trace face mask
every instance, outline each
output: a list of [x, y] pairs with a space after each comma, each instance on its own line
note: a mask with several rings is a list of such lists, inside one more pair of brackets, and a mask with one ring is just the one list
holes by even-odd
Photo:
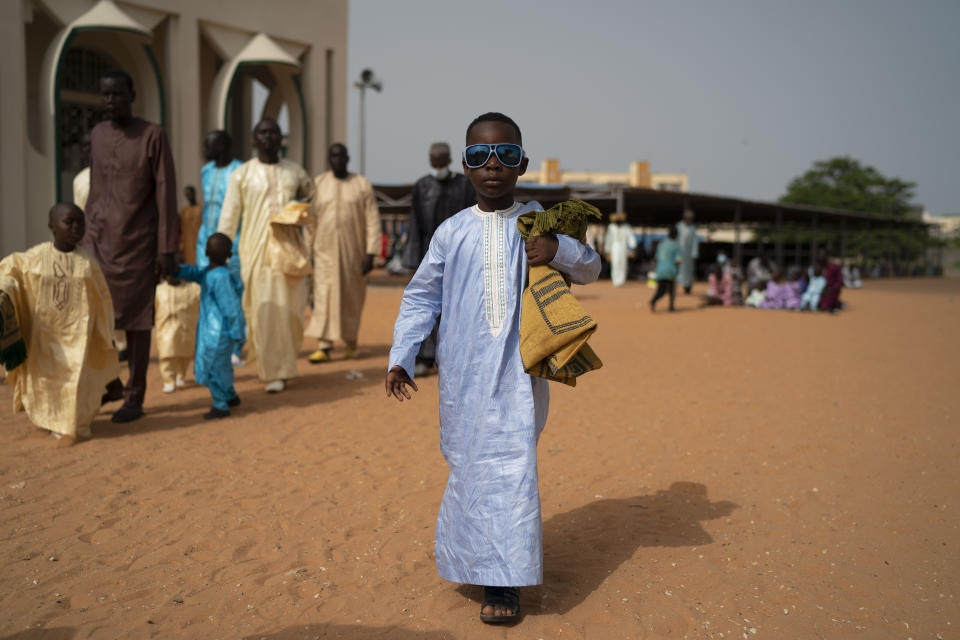
[[444, 168], [442, 169], [431, 169], [431, 174], [437, 179], [442, 181], [446, 179], [450, 176], [450, 172], [449, 168]]

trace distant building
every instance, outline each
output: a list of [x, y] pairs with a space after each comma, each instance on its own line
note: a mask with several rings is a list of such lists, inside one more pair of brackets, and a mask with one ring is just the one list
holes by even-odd
[[285, 142], [285, 154], [316, 174], [326, 166], [326, 148], [346, 135], [347, 0], [276, 1], [244, 0], [158, 0], [135, 2], [104, 0], [3, 0], [0, 4], [0, 56], [0, 142], [0, 257], [49, 238], [45, 213], [56, 200], [72, 201], [72, 179], [82, 166], [81, 139], [99, 120], [98, 78], [105, 70], [121, 69], [133, 76], [136, 94], [134, 114], [164, 125], [174, 153], [178, 185], [200, 183], [202, 137], [211, 129], [227, 129], [234, 138], [234, 154], [243, 160], [252, 156], [252, 121], [268, 115], [290, 123]]
[[935, 225], [939, 228], [940, 234], [945, 238], [960, 238], [960, 214], [948, 214], [935, 216], [923, 211], [922, 218], [924, 223]]
[[547, 158], [542, 161], [540, 170], [529, 170], [518, 180], [523, 183], [556, 184], [589, 184], [620, 185], [632, 187], [642, 187], [668, 191], [685, 192], [689, 191], [689, 180], [687, 175], [682, 173], [651, 173], [649, 163], [645, 161], [632, 162], [627, 172], [611, 172], [573, 171], [560, 168], [559, 160], [555, 158]]

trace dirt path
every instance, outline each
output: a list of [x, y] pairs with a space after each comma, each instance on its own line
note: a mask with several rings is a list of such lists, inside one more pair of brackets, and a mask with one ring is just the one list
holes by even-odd
[[960, 545], [957, 492], [960, 487], [960, 280], [878, 282], [845, 294], [852, 308], [839, 317], [719, 308], [696, 310], [694, 298], [680, 297], [681, 313], [650, 315], [645, 306], [651, 291], [636, 282], [616, 291], [606, 281], [577, 292], [601, 325], [593, 343], [606, 365], [573, 390], [554, 386], [550, 418], [539, 448], [545, 543], [545, 585], [521, 591], [526, 618], [513, 628], [489, 628], [478, 622], [478, 591], [439, 580], [432, 557], [435, 518], [447, 472], [439, 451], [435, 378], [425, 382], [414, 402], [397, 405], [383, 398], [382, 377], [401, 290], [371, 287], [364, 317], [362, 359], [312, 366], [301, 360], [301, 376], [284, 395], [266, 396], [251, 364], [240, 371], [238, 387], [243, 403], [234, 418], [209, 424], [199, 418], [210, 404], [206, 389], [194, 387], [163, 396], [156, 366], [151, 367], [147, 417], [133, 425], [112, 425], [103, 414], [93, 425], [94, 439], [67, 449], [10, 411], [10, 388], [0, 386], [0, 637], [22, 639], [149, 638], [545, 639], [686, 638], [960, 638]]

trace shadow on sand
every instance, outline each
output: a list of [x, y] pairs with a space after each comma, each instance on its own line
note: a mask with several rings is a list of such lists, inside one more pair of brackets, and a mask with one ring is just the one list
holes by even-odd
[[[706, 485], [689, 482], [675, 482], [667, 489], [652, 494], [620, 499], [601, 499], [564, 513], [558, 513], [544, 522], [544, 585], [521, 590], [521, 612], [528, 615], [566, 613], [584, 601], [613, 572], [632, 557], [640, 547], [690, 547], [710, 544], [714, 540], [699, 523], [729, 515], [740, 506], [728, 501], [712, 502], [708, 499]], [[478, 604], [482, 602], [482, 588], [463, 584], [458, 591]]]
[[259, 633], [245, 636], [240, 640], [335, 640], [455, 640], [454, 634], [446, 631], [419, 631], [409, 630], [393, 626], [379, 627], [352, 625], [324, 624], [311, 624], [291, 627], [272, 634], [265, 634]]
[[[318, 640], [454, 640], [455, 636], [452, 632], [438, 631], [416, 631], [393, 627], [378, 627], [354, 625], [322, 624], [310, 624], [289, 627], [274, 633], [257, 633], [242, 637], [243, 640]], [[74, 640], [77, 636], [77, 630], [68, 626], [44, 629], [30, 629], [7, 636], [1, 636], [0, 640]]]
[[[372, 386], [383, 385], [386, 363], [355, 370], [363, 374], [359, 379], [346, 380], [347, 371], [318, 364], [308, 369], [306, 364], [301, 366], [302, 375], [290, 381], [287, 390], [278, 394], [267, 394], [261, 388], [252, 392], [240, 390], [241, 405], [231, 411], [239, 417], [253, 413], [268, 413], [274, 409], [284, 407], [309, 407], [355, 395]], [[202, 416], [210, 407], [211, 401], [208, 396], [178, 402], [174, 396], [168, 402], [161, 404], [146, 403], [144, 417], [132, 423], [118, 424], [110, 422], [110, 415], [119, 407], [120, 403], [111, 404], [100, 414], [91, 427], [95, 438], [106, 438], [131, 436], [153, 431], [164, 431], [185, 427], [195, 426], [204, 422]], [[255, 373], [246, 375], [238, 380], [256, 377]]]

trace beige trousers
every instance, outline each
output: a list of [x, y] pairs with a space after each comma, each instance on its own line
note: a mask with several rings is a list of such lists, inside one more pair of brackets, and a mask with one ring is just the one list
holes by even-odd
[[159, 358], [159, 366], [162, 379], [165, 384], [175, 383], [178, 377], [185, 379], [192, 358], [183, 358], [174, 357], [170, 358]]

